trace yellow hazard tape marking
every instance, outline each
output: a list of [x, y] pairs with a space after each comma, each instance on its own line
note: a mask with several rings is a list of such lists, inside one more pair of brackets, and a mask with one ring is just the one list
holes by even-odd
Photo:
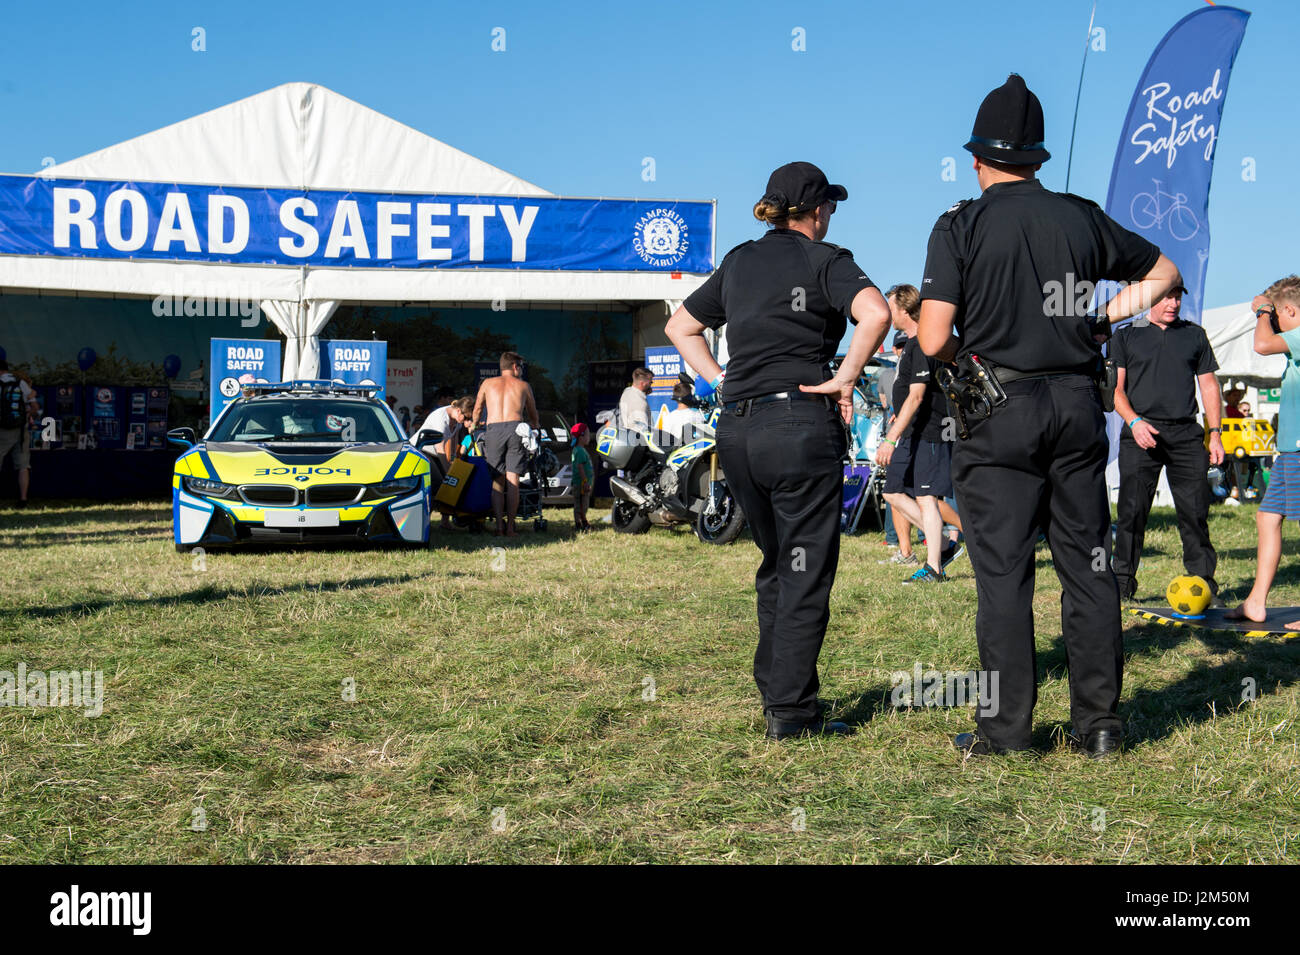
[[1233, 628], [1225, 627], [1218, 627], [1193, 621], [1183, 621], [1134, 608], [1129, 608], [1130, 614], [1141, 617], [1142, 619], [1162, 625], [1168, 625], [1198, 629], [1209, 629], [1221, 632], [1238, 632], [1248, 637], [1281, 636], [1289, 638], [1300, 635], [1300, 631], [1280, 630], [1263, 630], [1237, 631]]

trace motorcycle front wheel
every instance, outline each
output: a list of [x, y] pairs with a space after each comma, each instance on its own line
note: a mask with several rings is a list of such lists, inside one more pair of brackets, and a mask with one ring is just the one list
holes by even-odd
[[629, 501], [617, 500], [614, 504], [612, 514], [612, 523], [616, 532], [631, 534], [640, 534], [645, 533], [651, 528], [651, 522], [649, 516], [639, 512], [636, 506]]
[[745, 526], [745, 518], [739, 506], [732, 495], [728, 492], [724, 496], [716, 513], [710, 516], [702, 509], [695, 523], [695, 532], [702, 542], [719, 545], [731, 544], [739, 537]]

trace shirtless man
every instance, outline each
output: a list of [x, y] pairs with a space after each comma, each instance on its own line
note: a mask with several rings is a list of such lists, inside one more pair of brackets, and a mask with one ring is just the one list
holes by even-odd
[[539, 418], [531, 388], [522, 378], [523, 357], [514, 352], [504, 352], [500, 359], [501, 376], [485, 379], [479, 388], [470, 425], [479, 422], [486, 411], [486, 431], [483, 442], [486, 462], [493, 472], [493, 509], [498, 523], [494, 535], [516, 537], [515, 520], [519, 503], [519, 481], [524, 462], [524, 448], [516, 429], [525, 420], [535, 429], [539, 427]]

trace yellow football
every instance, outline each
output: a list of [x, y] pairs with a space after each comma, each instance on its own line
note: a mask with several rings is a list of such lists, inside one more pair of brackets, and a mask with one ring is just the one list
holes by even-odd
[[1202, 577], [1190, 575], [1182, 575], [1173, 579], [1167, 589], [1166, 593], [1169, 604], [1176, 613], [1185, 616], [1198, 616], [1204, 613], [1212, 598], [1209, 585]]

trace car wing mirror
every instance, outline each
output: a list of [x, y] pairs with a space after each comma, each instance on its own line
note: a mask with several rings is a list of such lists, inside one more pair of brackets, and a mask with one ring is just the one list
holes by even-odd
[[197, 444], [197, 439], [194, 429], [187, 427], [180, 427], [168, 431], [166, 437], [169, 443], [187, 449]]
[[412, 443], [417, 449], [422, 451], [427, 445], [440, 443], [444, 440], [444, 436], [443, 432], [432, 429], [426, 429], [418, 432], [413, 439]]

